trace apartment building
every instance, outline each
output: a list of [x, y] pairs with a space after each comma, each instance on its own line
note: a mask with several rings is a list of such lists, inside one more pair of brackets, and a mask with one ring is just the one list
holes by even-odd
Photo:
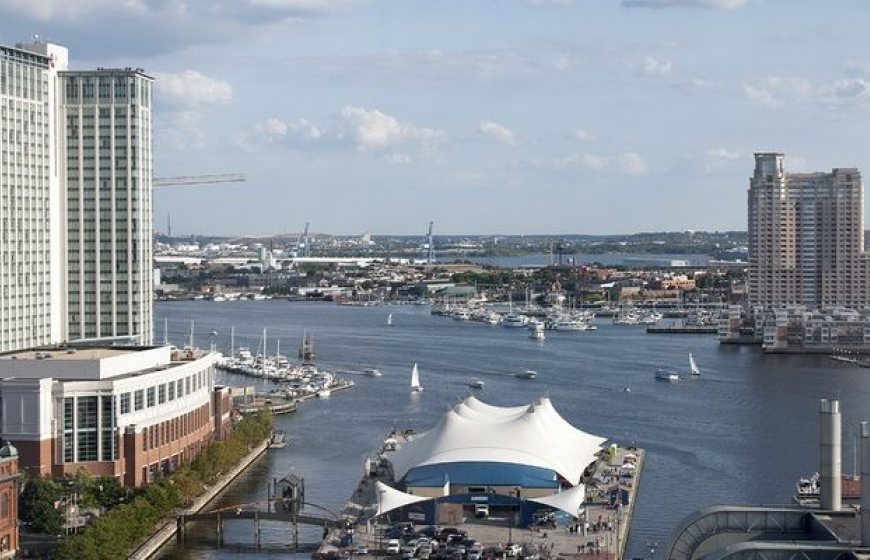
[[838, 306], [863, 307], [870, 304], [870, 262], [864, 251], [863, 183], [859, 170], [855, 168], [835, 168], [829, 173], [786, 173], [784, 165], [784, 153], [755, 153], [755, 168], [748, 192], [749, 300], [751, 306], [778, 307], [801, 305], [813, 308]]

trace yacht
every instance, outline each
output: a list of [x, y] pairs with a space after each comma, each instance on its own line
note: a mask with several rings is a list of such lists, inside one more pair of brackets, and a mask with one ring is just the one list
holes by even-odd
[[525, 327], [528, 321], [526, 317], [522, 315], [513, 314], [505, 315], [501, 322], [501, 326], [509, 328], [518, 328]]
[[331, 396], [331, 390], [327, 388], [324, 388], [319, 390], [317, 394], [319, 398], [323, 399], [328, 398]]
[[474, 379], [469, 382], [468, 381], [468, 386], [473, 389], [483, 389], [485, 385], [485, 382], [481, 380], [477, 379]]
[[655, 375], [656, 380], [672, 382], [679, 381], [679, 375], [677, 371], [661, 368], [656, 370]]
[[797, 498], [816, 498], [820, 495], [819, 476], [818, 472], [807, 478], [802, 476], [798, 481], [796, 486], [797, 488]]
[[580, 331], [593, 330], [589, 324], [582, 320], [576, 319], [558, 319], [553, 324], [553, 330], [562, 331]]
[[537, 375], [538, 375], [536, 371], [528, 369], [522, 371], [515, 374], [515, 377], [523, 379], [536, 379]]
[[278, 430], [273, 431], [272, 435], [270, 439], [269, 448], [276, 449], [284, 448], [287, 444], [286, 433], [282, 430], [278, 429]]
[[367, 377], [376, 378], [382, 377], [383, 374], [377, 369], [373, 368], [367, 368], [363, 370], [363, 374]]

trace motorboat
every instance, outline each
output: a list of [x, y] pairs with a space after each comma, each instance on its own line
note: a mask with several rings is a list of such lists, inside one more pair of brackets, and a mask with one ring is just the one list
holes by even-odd
[[377, 369], [373, 368], [367, 368], [363, 370], [363, 374], [367, 377], [373, 378], [377, 378], [382, 377], [383, 374]]
[[809, 477], [802, 477], [798, 480], [796, 485], [797, 491], [797, 496], [799, 499], [814, 498], [818, 498], [820, 494], [819, 473], [818, 472]]
[[530, 338], [541, 341], [545, 340], [545, 327], [543, 323], [538, 320], [530, 325]]
[[527, 318], [522, 315], [513, 314], [509, 314], [504, 316], [501, 322], [501, 326], [508, 328], [519, 328], [526, 327], [528, 322]]
[[317, 394], [319, 398], [323, 399], [328, 398], [331, 396], [331, 390], [327, 388], [322, 388], [324, 389], [319, 390]]
[[468, 386], [473, 389], [483, 389], [485, 385], [485, 382], [481, 380], [477, 379], [474, 379], [468, 382]]
[[411, 392], [422, 392], [423, 388], [420, 382], [419, 372], [417, 363], [414, 363], [411, 374]]
[[538, 373], [534, 370], [527, 369], [519, 372], [515, 374], [515, 377], [523, 379], [528, 379], [532, 380], [537, 378]]
[[393, 317], [392, 313], [389, 313], [387, 319], [387, 324], [388, 326], [392, 326], [393, 324]]
[[552, 325], [553, 330], [562, 331], [580, 331], [595, 330], [587, 322], [577, 319], [561, 319], [555, 321]]
[[655, 379], [662, 381], [674, 382], [679, 381], [679, 373], [673, 370], [661, 368], [656, 370], [655, 375]]
[[285, 431], [280, 429], [273, 431], [270, 439], [269, 448], [276, 449], [284, 448], [287, 444], [287, 440]]

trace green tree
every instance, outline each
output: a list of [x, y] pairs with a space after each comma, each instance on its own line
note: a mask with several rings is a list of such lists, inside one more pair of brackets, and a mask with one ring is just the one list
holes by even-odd
[[51, 534], [58, 534], [62, 532], [64, 523], [64, 515], [56, 509], [55, 505], [62, 495], [61, 486], [47, 478], [35, 477], [29, 479], [25, 484], [24, 489], [20, 497], [20, 516], [22, 521], [29, 523], [35, 531]]

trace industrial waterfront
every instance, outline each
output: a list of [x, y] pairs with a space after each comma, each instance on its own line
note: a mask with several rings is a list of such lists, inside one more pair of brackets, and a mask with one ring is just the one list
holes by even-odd
[[[564, 417], [576, 426], [627, 445], [635, 442], [648, 452], [626, 557], [650, 556], [650, 548], [662, 549], [678, 522], [699, 507], [719, 503], [773, 504], [790, 502], [797, 478], [818, 469], [816, 409], [819, 397], [840, 397], [844, 412], [844, 472], [851, 472], [852, 443], [857, 420], [866, 417], [870, 382], [864, 369], [840, 364], [821, 356], [771, 356], [747, 346], [720, 346], [714, 336], [647, 335], [642, 327], [618, 326], [603, 320], [593, 333], [552, 333], [542, 345], [529, 339], [524, 331], [471, 323], [447, 324], [423, 306], [381, 307], [351, 307], [320, 303], [289, 303], [281, 301], [158, 303], [158, 325], [167, 317], [172, 341], [183, 343], [191, 319], [196, 320], [198, 346], [229, 347], [230, 326], [235, 326], [236, 342], [255, 347], [264, 326], [288, 348], [298, 343], [305, 328], [315, 337], [321, 366], [352, 371], [374, 366], [385, 374], [380, 378], [355, 377], [354, 389], [303, 404], [297, 412], [276, 420], [289, 434], [291, 444], [257, 463], [219, 500], [218, 507], [265, 500], [267, 481], [291, 473], [305, 478], [307, 500], [337, 511], [350, 495], [362, 473], [364, 459], [393, 427], [428, 428], [449, 405], [468, 392], [466, 384], [472, 377], [487, 381], [481, 396], [494, 404], [516, 404], [548, 392]], [[250, 523], [227, 524], [225, 550], [215, 549], [212, 528], [192, 529], [183, 555], [192, 558], [228, 558], [253, 555]], [[687, 353], [692, 351], [702, 371], [701, 379], [666, 384], [653, 380], [656, 367], [686, 368]], [[263, 555], [287, 550], [291, 533], [286, 526], [263, 525]], [[408, 393], [411, 363], [418, 362], [425, 392], [412, 399]], [[537, 380], [517, 379], [513, 373], [526, 367], [538, 370]], [[319, 541], [319, 530], [305, 531], [301, 540], [311, 543]], [[227, 378], [231, 384], [251, 384], [250, 377]], [[393, 313], [393, 327], [386, 326], [386, 315]], [[264, 392], [271, 384], [259, 381]]]

